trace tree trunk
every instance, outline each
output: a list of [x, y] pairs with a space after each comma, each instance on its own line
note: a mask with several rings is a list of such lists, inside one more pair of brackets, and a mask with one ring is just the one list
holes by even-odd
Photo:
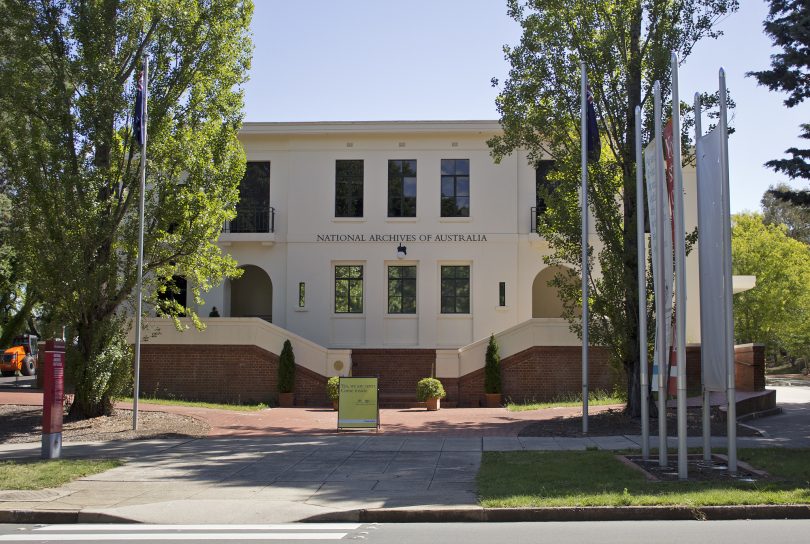
[[110, 369], [102, 368], [98, 363], [98, 359], [105, 344], [109, 339], [103, 338], [104, 320], [92, 321], [77, 325], [78, 345], [69, 352], [69, 361], [74, 389], [74, 399], [70, 409], [69, 414], [72, 419], [83, 419], [112, 414], [113, 403], [107, 388], [110, 379], [104, 379]]

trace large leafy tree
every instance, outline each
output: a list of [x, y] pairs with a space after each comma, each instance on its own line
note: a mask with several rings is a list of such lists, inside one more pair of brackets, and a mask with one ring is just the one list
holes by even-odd
[[760, 214], [740, 214], [733, 217], [732, 238], [733, 272], [742, 275], [755, 275], [758, 283], [754, 289], [735, 295], [734, 306], [735, 328], [735, 340], [740, 343], [756, 342], [765, 344], [768, 355], [777, 358], [782, 351], [793, 357], [810, 357], [810, 247], [800, 241], [790, 238], [784, 225], [765, 224]]
[[[598, 262], [599, 276], [591, 275], [591, 342], [609, 347], [613, 359], [624, 369], [627, 379], [629, 412], [635, 416], [640, 411], [638, 387], [639, 372], [635, 163], [634, 107], [641, 104], [651, 123], [653, 81], [660, 80], [664, 97], [669, 93], [670, 56], [673, 51], [685, 60], [698, 40], [719, 36], [714, 24], [721, 17], [738, 9], [737, 0], [615, 0], [594, 2], [582, 0], [508, 0], [509, 14], [524, 28], [520, 44], [504, 49], [512, 68], [497, 100], [504, 134], [489, 142], [496, 160], [522, 147], [528, 150], [529, 163], [552, 158], [557, 170], [550, 175], [554, 189], [541, 191], [548, 208], [538, 223], [538, 233], [549, 241], [552, 253], [545, 261], [570, 267], [574, 278], [581, 274], [579, 213], [577, 207], [580, 147], [579, 140], [580, 61], [584, 61], [595, 100], [604, 150], [599, 161], [590, 166], [589, 196], [601, 247], [587, 265], [592, 269]], [[556, 282], [573, 329], [580, 332], [575, 310], [580, 303], [580, 292], [571, 278], [557, 277]]]
[[[769, 14], [763, 24], [765, 32], [772, 38], [775, 46], [780, 47], [782, 51], [771, 56], [771, 69], [749, 73], [762, 85], [766, 86], [771, 90], [789, 93], [783, 104], [791, 108], [801, 103], [810, 96], [810, 4], [804, 0], [770, 0]], [[810, 150], [793, 147], [785, 150], [790, 157], [768, 161], [766, 165], [793, 178], [810, 180]], [[810, 191], [794, 191], [785, 186], [768, 191], [772, 196], [810, 208]], [[810, 140], [810, 123], [800, 124], [802, 131], [799, 137]]]
[[[810, 245], [810, 207], [797, 204], [790, 200], [785, 200], [774, 195], [780, 193], [795, 192], [786, 184], [781, 184], [770, 187], [763, 196], [761, 202], [763, 213], [763, 221], [767, 224], [782, 225], [786, 226], [786, 234], [792, 238]], [[810, 201], [810, 193], [807, 200]]]
[[[249, 67], [251, 48], [249, 29], [253, 2], [247, 0], [4, 0], [4, 32], [0, 32], [0, 157], [7, 168], [13, 206], [23, 220], [14, 233], [16, 254], [30, 272], [29, 285], [53, 308], [54, 318], [68, 325], [78, 338], [67, 359], [76, 386], [72, 415], [92, 416], [110, 412], [113, 397], [125, 388], [131, 360], [125, 336], [136, 275], [139, 188], [138, 167], [140, 151], [130, 127], [135, 94], [135, 80], [144, 53], [150, 58], [148, 148], [144, 266], [146, 291], [154, 300], [174, 277], [184, 276], [196, 298], [214, 283], [235, 272], [235, 262], [215, 245], [223, 221], [232, 217], [245, 162], [236, 134], [241, 125], [243, 98], [241, 88]], [[167, 313], [192, 312], [172, 303], [158, 306]]]

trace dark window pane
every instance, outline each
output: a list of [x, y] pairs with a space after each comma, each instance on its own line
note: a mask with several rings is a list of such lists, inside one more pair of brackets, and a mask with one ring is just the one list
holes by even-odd
[[456, 177], [456, 196], [469, 196], [469, 177]]
[[455, 175], [455, 161], [451, 159], [441, 159], [441, 175]]
[[454, 177], [450, 176], [442, 176], [441, 181], [441, 193], [442, 197], [451, 197], [455, 196], [455, 190]]
[[455, 175], [463, 175], [465, 176], [469, 175], [469, 159], [460, 159], [455, 161]]
[[409, 197], [416, 197], [416, 177], [404, 177], [402, 184], [402, 195]]
[[362, 160], [336, 160], [336, 167], [335, 212], [335, 217], [362, 217], [363, 213], [363, 176], [364, 168]]

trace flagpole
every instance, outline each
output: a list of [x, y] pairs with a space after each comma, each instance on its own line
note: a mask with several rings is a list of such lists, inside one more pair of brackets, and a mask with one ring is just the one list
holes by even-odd
[[720, 110], [719, 126], [720, 130], [721, 167], [722, 175], [721, 188], [723, 192], [722, 205], [724, 268], [725, 334], [727, 373], [727, 433], [728, 469], [730, 473], [737, 473], [736, 420], [736, 397], [733, 322], [732, 258], [731, 245], [728, 144], [727, 109], [727, 94], [725, 72], [721, 67], [719, 72]]
[[635, 141], [636, 163], [636, 197], [637, 201], [636, 216], [637, 226], [636, 231], [637, 235], [638, 283], [639, 298], [638, 303], [639, 359], [642, 447], [642, 456], [645, 461], [649, 459], [649, 412], [648, 401], [649, 387], [648, 382], [647, 339], [646, 276], [646, 259], [644, 228], [644, 204], [642, 150], [641, 113], [640, 106], [635, 107]]
[[656, 257], [658, 262], [657, 267], [660, 273], [660, 280], [657, 284], [656, 293], [656, 321], [657, 333], [656, 337], [658, 373], [658, 402], [659, 466], [667, 467], [667, 422], [666, 418], [667, 362], [668, 357], [667, 342], [667, 330], [669, 326], [666, 322], [665, 300], [666, 294], [665, 284], [664, 234], [664, 228], [670, 228], [664, 222], [664, 205], [668, 206], [665, 176], [663, 160], [662, 123], [662, 110], [660, 82], [656, 81], [653, 88], [654, 100], [654, 124], [655, 132], [654, 136], [656, 159], [656, 182], [659, 186], [656, 191], [656, 228], [658, 235]]
[[673, 241], [675, 249], [676, 289], [676, 351], [677, 373], [677, 424], [678, 446], [678, 479], [688, 479], [687, 434], [687, 408], [685, 338], [686, 307], [685, 236], [682, 168], [680, 129], [680, 106], [678, 84], [678, 58], [676, 53], [672, 53], [671, 61], [672, 81], [672, 125], [673, 135], [672, 142], [674, 189], [674, 216], [675, 237]]
[[585, 63], [581, 61], [581, 194], [581, 207], [582, 283], [582, 398], [582, 434], [588, 434], [588, 346], [589, 342], [588, 331], [588, 221], [587, 213], [588, 209], [587, 182], [587, 118], [586, 75]]
[[140, 130], [142, 143], [140, 153], [140, 185], [139, 218], [136, 297], [137, 301], [135, 339], [134, 385], [133, 394], [133, 430], [138, 430], [139, 377], [140, 371], [141, 341], [142, 298], [144, 228], [145, 186], [147, 135], [148, 71], [148, 57], [143, 55], [143, 70], [142, 95], [143, 105]]

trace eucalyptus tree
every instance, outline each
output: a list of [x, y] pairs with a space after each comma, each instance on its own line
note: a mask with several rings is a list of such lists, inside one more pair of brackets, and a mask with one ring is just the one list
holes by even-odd
[[[612, 361], [622, 368], [627, 376], [628, 410], [633, 416], [639, 414], [638, 372], [639, 368], [635, 162], [634, 107], [640, 104], [647, 113], [646, 120], [651, 121], [653, 81], [660, 80], [664, 97], [669, 93], [670, 59], [672, 51], [685, 60], [698, 40], [720, 36], [717, 21], [738, 9], [738, 1], [729, 0], [508, 0], [508, 13], [523, 27], [520, 44], [503, 48], [511, 69], [497, 99], [504, 134], [489, 141], [496, 160], [522, 147], [528, 150], [529, 163], [550, 159], [556, 163], [547, 187], [538, 190], [547, 207], [538, 220], [538, 233], [549, 241], [551, 252], [545, 262], [565, 265], [573, 271], [568, 278], [561, 274], [554, 278], [573, 330], [582, 334], [576, 310], [582, 299], [575, 278], [581, 274], [581, 245], [577, 194], [580, 172], [579, 113], [580, 95], [580, 62], [584, 62], [595, 101], [603, 151], [599, 159], [589, 166], [589, 196], [602, 249], [590, 255], [588, 266], [591, 270], [598, 264], [600, 275], [590, 277], [591, 342], [608, 347]], [[649, 136], [649, 126], [645, 125], [645, 141]]]
[[[215, 245], [224, 220], [232, 217], [245, 164], [244, 153], [236, 137], [242, 121], [243, 91], [252, 52], [249, 28], [253, 7], [249, 0], [4, 0], [4, 31], [0, 33], [0, 111], [0, 156], [7, 169], [14, 207], [24, 219], [15, 233], [15, 251], [25, 262], [39, 297], [53, 308], [54, 316], [75, 331], [76, 342], [69, 342], [68, 365], [76, 387], [71, 416], [88, 417], [110, 412], [113, 398], [125, 389], [132, 361], [126, 339], [136, 276], [140, 150], [131, 128], [137, 78], [143, 54], [150, 58], [146, 209], [144, 263], [146, 291], [154, 300], [178, 275], [186, 278], [195, 297], [215, 283], [236, 272], [235, 262]], [[195, 315], [176, 303], [159, 306], [167, 313]]]

